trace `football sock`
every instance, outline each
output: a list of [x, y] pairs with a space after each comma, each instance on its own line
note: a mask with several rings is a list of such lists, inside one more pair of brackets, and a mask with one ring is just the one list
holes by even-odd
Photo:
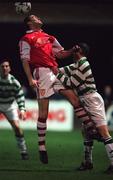
[[77, 118], [82, 120], [82, 123], [84, 123], [84, 125], [87, 125], [85, 126], [90, 127], [90, 125], [92, 122], [92, 121], [87, 111], [81, 106], [76, 108], [75, 107], [74, 111]]
[[23, 135], [18, 136], [20, 135], [17, 136], [16, 134], [16, 136], [17, 144], [20, 150], [20, 153], [26, 153], [27, 151], [26, 143]]
[[93, 145], [93, 141], [92, 140], [88, 141], [90, 140], [87, 141], [86, 139], [84, 142], [84, 161], [87, 162], [91, 162], [92, 164], [92, 155]]
[[104, 143], [106, 150], [108, 156], [112, 165], [113, 165], [113, 141], [112, 137], [108, 137], [110, 138], [104, 139]]
[[46, 131], [47, 127], [46, 126], [46, 122], [42, 122], [38, 121], [37, 123], [38, 137], [39, 151], [46, 151], [45, 142]]

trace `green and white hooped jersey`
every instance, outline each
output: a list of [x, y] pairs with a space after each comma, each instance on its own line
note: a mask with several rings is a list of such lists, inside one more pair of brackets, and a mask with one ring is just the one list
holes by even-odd
[[7, 78], [8, 79], [5, 79], [0, 76], [0, 104], [5, 105], [5, 104], [9, 104], [9, 105], [13, 103], [16, 99], [16, 101], [20, 110], [25, 110], [25, 100], [24, 93], [20, 84], [18, 80], [16, 80], [16, 79], [13, 75], [9, 74]]
[[71, 88], [76, 90], [78, 94], [79, 95], [83, 95], [89, 92], [93, 92], [97, 91], [95, 82], [90, 65], [86, 57], [82, 57], [81, 59], [74, 63], [64, 67], [58, 69], [61, 71], [57, 74], [57, 78], [62, 82], [64, 86], [68, 87], [72, 87]]

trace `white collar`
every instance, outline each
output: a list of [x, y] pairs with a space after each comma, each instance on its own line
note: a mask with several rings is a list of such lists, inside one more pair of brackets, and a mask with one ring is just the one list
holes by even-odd
[[44, 30], [41, 29], [39, 30], [27, 30], [26, 33], [38, 32], [42, 32]]
[[81, 58], [78, 60], [82, 60], [87, 59], [85, 56]]

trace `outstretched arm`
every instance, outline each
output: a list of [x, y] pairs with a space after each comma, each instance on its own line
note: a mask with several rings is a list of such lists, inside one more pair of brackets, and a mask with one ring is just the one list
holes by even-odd
[[[78, 71], [76, 66], [74, 62], [73, 64], [60, 68], [56, 68], [54, 72], [53, 70], [54, 73], [57, 77], [62, 83], [64, 86], [72, 88], [76, 91], [76, 90], [80, 84], [82, 82], [80, 81], [79, 80]], [[82, 78], [84, 78], [83, 76]]]
[[72, 85], [71, 82], [70, 76], [68, 76], [65, 72], [65, 67], [59, 68], [57, 67], [53, 67], [51, 68], [54, 74], [56, 75], [57, 79], [59, 79], [61, 82], [65, 87], [70, 87], [70, 89]]
[[64, 86], [67, 87], [72, 88], [72, 86], [71, 79], [65, 74], [60, 71], [57, 73], [57, 79], [59, 79]]
[[68, 57], [72, 55], [73, 53], [73, 48], [72, 48], [68, 50], [62, 50], [58, 52], [57, 51], [56, 57], [59, 59], [63, 59]]
[[68, 57], [72, 55], [74, 50], [74, 48], [72, 48], [68, 50], [64, 50], [64, 46], [63, 48], [57, 40], [56, 38], [53, 43], [53, 48], [52, 46], [53, 52], [53, 54], [59, 59], [63, 59]]

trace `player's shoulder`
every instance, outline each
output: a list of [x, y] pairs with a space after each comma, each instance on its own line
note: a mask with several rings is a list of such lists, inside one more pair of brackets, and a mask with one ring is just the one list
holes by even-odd
[[27, 31], [26, 32], [22, 37], [21, 35], [21, 39], [27, 38], [31, 36], [33, 33], [33, 31], [29, 31], [31, 30]]
[[88, 57], [82, 57], [78, 62], [80, 66], [84, 64], [89, 64], [89, 62], [87, 58]]
[[78, 66], [77, 63], [73, 63], [68, 66], [66, 67], [68, 68], [72, 71], [74, 71], [77, 67]]
[[9, 75], [10, 82], [18, 86], [20, 86], [20, 82], [18, 81], [14, 75], [10, 74]]
[[29, 38], [30, 35], [27, 33], [23, 35], [20, 40], [24, 40], [28, 38]]
[[16, 79], [15, 76], [9, 73], [8, 78], [13, 80]]

